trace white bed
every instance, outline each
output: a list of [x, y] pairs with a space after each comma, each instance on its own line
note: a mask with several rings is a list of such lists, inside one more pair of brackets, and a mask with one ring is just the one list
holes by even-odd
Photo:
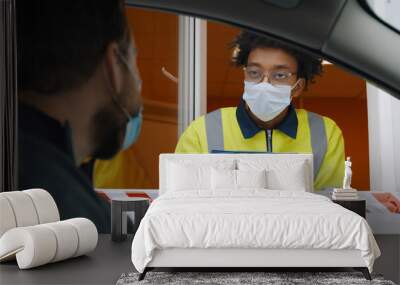
[[[332, 202], [326, 197], [312, 193], [313, 178], [312, 155], [308, 154], [204, 154], [200, 155], [162, 154], [160, 158], [160, 197], [153, 202], [141, 223], [132, 243], [132, 261], [137, 270], [142, 273], [141, 279], [149, 269], [157, 267], [263, 267], [351, 267], [364, 269], [363, 273], [368, 278], [375, 259], [379, 256], [380, 252], [366, 221], [356, 214]], [[234, 185], [229, 180], [234, 175]], [[262, 187], [259, 183], [267, 183]]]

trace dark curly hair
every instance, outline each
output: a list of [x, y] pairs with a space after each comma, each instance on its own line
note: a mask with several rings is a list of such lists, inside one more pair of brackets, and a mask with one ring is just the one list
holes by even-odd
[[294, 57], [296, 60], [298, 65], [297, 78], [304, 78], [307, 85], [314, 82], [313, 80], [316, 75], [322, 75], [322, 59], [314, 57], [310, 55], [295, 49], [283, 43], [264, 37], [248, 31], [242, 31], [231, 44], [230, 48], [233, 48], [232, 61], [237, 66], [246, 66], [247, 64], [248, 57], [251, 51], [257, 48], [275, 48], [283, 50]]

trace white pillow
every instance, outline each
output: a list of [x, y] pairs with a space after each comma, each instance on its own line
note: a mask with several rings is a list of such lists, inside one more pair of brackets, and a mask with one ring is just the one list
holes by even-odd
[[266, 170], [264, 169], [262, 170], [236, 170], [237, 182], [237, 188], [267, 188], [267, 183]]
[[176, 160], [168, 162], [167, 167], [167, 191], [174, 191], [197, 190], [211, 190], [211, 168], [220, 169], [227, 169], [234, 170], [236, 165], [236, 160], [218, 160], [210, 161], [206, 160], [202, 161], [193, 161], [186, 159], [176, 159]]
[[225, 190], [236, 190], [237, 186], [236, 177], [236, 170], [234, 170], [226, 169], [228, 170], [211, 168], [211, 189], [214, 190], [224, 189]]
[[266, 180], [266, 170], [253, 170], [249, 171], [245, 170], [228, 170], [211, 168], [211, 186], [212, 190], [235, 190], [243, 188], [266, 188], [267, 185]]
[[303, 164], [298, 164], [292, 167], [293, 168], [288, 168], [283, 171], [280, 169], [273, 169], [267, 170], [267, 188], [270, 189], [277, 190], [300, 191], [306, 192], [309, 188], [307, 166], [304, 162]]
[[246, 160], [240, 159], [238, 162], [238, 169], [241, 170], [252, 170], [251, 171], [263, 169], [267, 170], [266, 176], [267, 184], [266, 188], [276, 190], [308, 191], [312, 191], [312, 182], [310, 178], [310, 172], [311, 170], [307, 161], [294, 159], [288, 160], [271, 159], [267, 160], [258, 159]]
[[181, 164], [171, 163], [170, 162], [168, 172], [169, 173], [168, 180], [168, 190], [173, 191], [181, 191], [197, 189], [210, 189], [210, 167], [189, 167]]

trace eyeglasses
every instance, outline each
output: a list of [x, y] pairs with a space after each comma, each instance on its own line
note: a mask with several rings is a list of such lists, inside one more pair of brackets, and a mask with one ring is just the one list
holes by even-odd
[[245, 67], [244, 69], [243, 67], [245, 74], [245, 80], [251, 82], [256, 83], [260, 83], [265, 80], [263, 78], [267, 77], [269, 83], [273, 85], [290, 85], [291, 83], [291, 77], [296, 74], [298, 73], [294, 72], [290, 72], [283, 70], [278, 70], [272, 71], [266, 74], [264, 71], [259, 68], [255, 67]]

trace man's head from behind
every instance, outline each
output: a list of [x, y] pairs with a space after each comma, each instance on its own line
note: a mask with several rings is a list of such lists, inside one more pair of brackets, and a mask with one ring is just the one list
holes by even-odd
[[140, 93], [141, 83], [136, 64], [136, 52], [124, 12], [124, 0], [106, 0], [102, 1], [90, 0], [81, 1], [77, 0], [65, 1], [39, 0], [31, 1], [17, 0], [18, 50], [18, 88], [20, 99], [37, 107], [62, 123], [68, 121], [71, 126], [75, 151], [78, 157], [90, 155], [99, 158], [110, 158], [121, 148], [128, 119], [127, 116], [135, 117], [141, 108]]

